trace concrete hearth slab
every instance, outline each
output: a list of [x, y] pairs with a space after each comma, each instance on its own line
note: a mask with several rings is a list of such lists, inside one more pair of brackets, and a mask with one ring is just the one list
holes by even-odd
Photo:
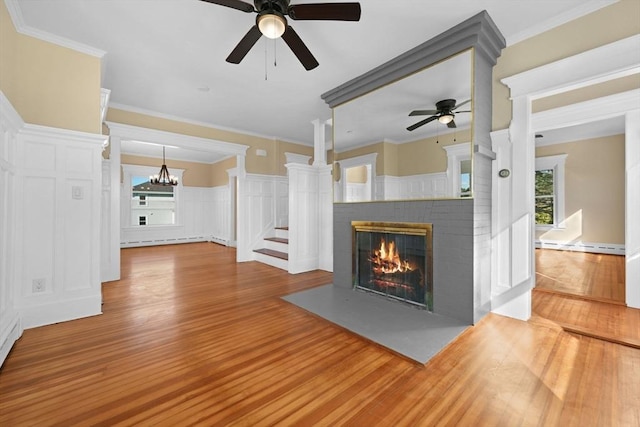
[[339, 287], [330, 284], [282, 297], [283, 299], [382, 346], [422, 364], [427, 362], [461, 333], [470, 326], [461, 321], [421, 310], [393, 300], [363, 292]]

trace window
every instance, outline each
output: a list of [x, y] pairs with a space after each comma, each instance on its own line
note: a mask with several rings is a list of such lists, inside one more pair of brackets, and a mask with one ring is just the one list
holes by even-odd
[[471, 160], [467, 159], [469, 160], [464, 160], [460, 161], [460, 197], [471, 197]]
[[179, 213], [180, 209], [179, 194], [181, 187], [183, 170], [171, 168], [171, 173], [178, 176], [179, 182], [178, 186], [167, 186], [150, 184], [149, 176], [158, 172], [159, 167], [153, 167], [122, 164], [124, 175], [123, 179], [122, 196], [123, 211], [122, 222], [123, 227], [142, 227], [179, 225]]
[[535, 185], [535, 220], [537, 228], [555, 228], [562, 227], [564, 219], [564, 169], [566, 154], [536, 158]]
[[144, 177], [133, 175], [131, 179], [132, 202], [131, 207], [132, 217], [141, 219], [144, 218], [144, 224], [140, 220], [138, 225], [174, 225], [176, 217], [176, 205], [174, 195], [174, 187], [152, 184], [149, 181], [149, 177]]
[[554, 190], [554, 169], [535, 170], [535, 216], [536, 224], [553, 225], [555, 216], [554, 214], [555, 198], [556, 198]]

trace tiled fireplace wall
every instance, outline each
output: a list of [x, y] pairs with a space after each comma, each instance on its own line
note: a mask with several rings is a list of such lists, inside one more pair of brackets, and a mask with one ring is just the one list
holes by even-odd
[[352, 238], [351, 221], [409, 222], [416, 223], [433, 223], [433, 270], [434, 312], [468, 322], [473, 324], [473, 199], [461, 199], [459, 200], [443, 200], [380, 202], [334, 204], [334, 286], [353, 288], [352, 271]]

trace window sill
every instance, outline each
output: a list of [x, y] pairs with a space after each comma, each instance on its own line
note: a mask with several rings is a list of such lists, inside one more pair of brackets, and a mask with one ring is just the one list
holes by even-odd
[[536, 231], [554, 231], [556, 230], [561, 231], [566, 229], [566, 227], [565, 226], [547, 225], [536, 225], [535, 228]]

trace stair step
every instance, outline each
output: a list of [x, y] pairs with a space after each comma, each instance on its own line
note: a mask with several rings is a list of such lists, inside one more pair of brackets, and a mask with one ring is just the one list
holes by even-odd
[[288, 232], [289, 228], [288, 226], [282, 226], [278, 227], [275, 227], [276, 230], [287, 230]]
[[285, 260], [288, 260], [288, 254], [283, 252], [278, 251], [269, 249], [255, 249], [254, 252], [259, 253], [277, 258]]
[[263, 239], [266, 240], [279, 243], [288, 244], [289, 240], [287, 238], [275, 237], [270, 237]]

